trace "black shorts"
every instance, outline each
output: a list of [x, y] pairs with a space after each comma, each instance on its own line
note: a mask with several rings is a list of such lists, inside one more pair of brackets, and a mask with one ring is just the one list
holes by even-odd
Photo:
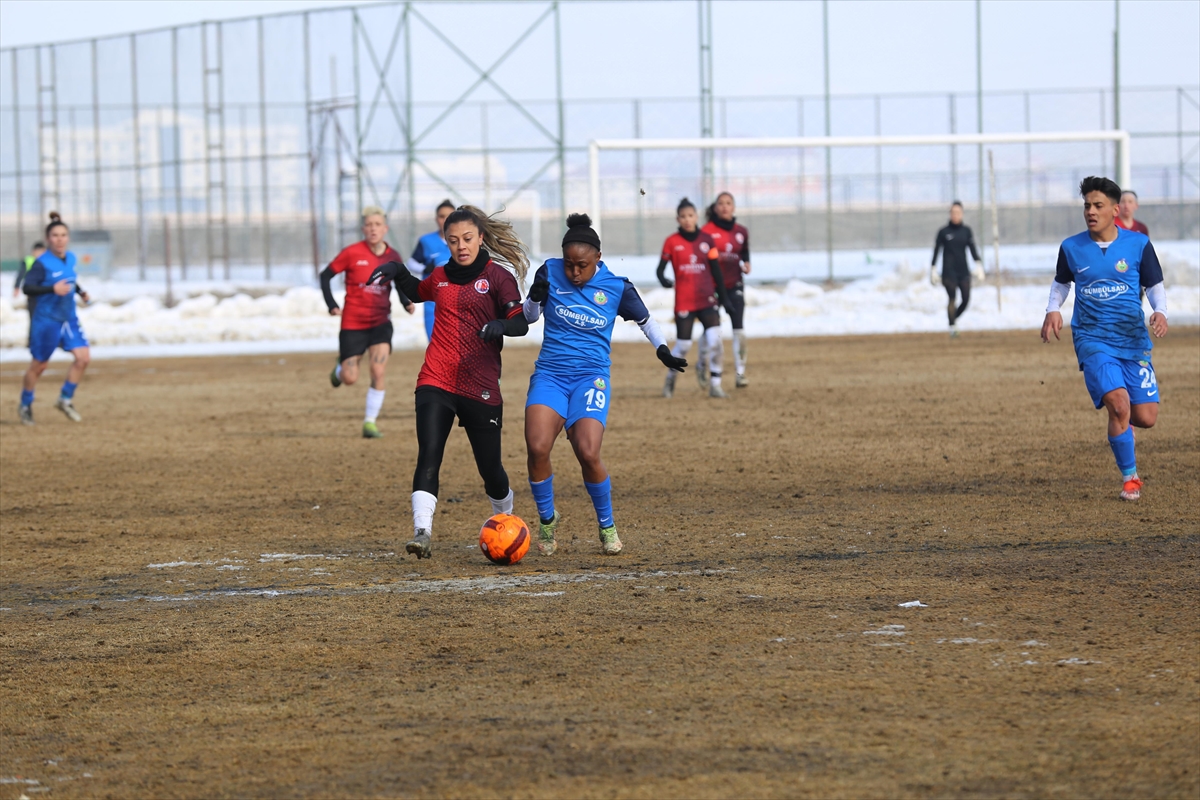
[[415, 403], [417, 407], [430, 403], [444, 406], [454, 412], [458, 419], [460, 428], [468, 429], [499, 430], [503, 424], [503, 403], [494, 405], [455, 394], [433, 386], [419, 386], [415, 393]]
[[957, 290], [964, 290], [969, 291], [971, 286], [971, 276], [969, 273], [963, 276], [947, 275], [943, 275], [942, 283], [947, 292], [952, 295]]
[[730, 315], [733, 330], [741, 330], [743, 326], [744, 311], [745, 307], [744, 284], [740, 281], [734, 287], [726, 289], [732, 308]]
[[719, 309], [715, 306], [705, 309], [681, 314], [677, 313], [675, 318], [677, 329], [677, 339], [691, 340], [695, 321], [699, 320], [705, 330], [714, 327], [719, 327], [720, 321]]
[[339, 336], [339, 362], [362, 355], [372, 346], [384, 343], [388, 344], [390, 354], [393, 334], [393, 324], [389, 321], [369, 329], [351, 330], [341, 329]]

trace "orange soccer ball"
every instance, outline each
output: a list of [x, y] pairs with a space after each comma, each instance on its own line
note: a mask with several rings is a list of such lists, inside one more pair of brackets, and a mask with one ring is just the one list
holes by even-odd
[[480, 530], [480, 549], [489, 560], [498, 565], [510, 565], [519, 562], [529, 550], [531, 539], [529, 528], [522, 519], [514, 515], [501, 513], [489, 518]]

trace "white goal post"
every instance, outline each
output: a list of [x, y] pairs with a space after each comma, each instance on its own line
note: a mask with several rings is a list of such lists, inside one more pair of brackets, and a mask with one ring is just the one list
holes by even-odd
[[1023, 133], [815, 137], [725, 138], [608, 139], [593, 140], [589, 144], [589, 206], [594, 228], [599, 232], [601, 227], [600, 174], [600, 150], [706, 150], [729, 149], [794, 149], [840, 147], [918, 146], [927, 145], [975, 145], [1039, 143], [1116, 142], [1118, 151], [1119, 174], [1117, 182], [1123, 187], [1131, 185], [1130, 158], [1130, 134], [1124, 130]]

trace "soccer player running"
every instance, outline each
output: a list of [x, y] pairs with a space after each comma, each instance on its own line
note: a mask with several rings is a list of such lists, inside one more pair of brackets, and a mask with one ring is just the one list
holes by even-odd
[[1149, 236], [1148, 226], [1134, 218], [1139, 206], [1137, 194], [1133, 190], [1125, 189], [1122, 193], [1119, 205], [1119, 212], [1115, 222], [1118, 227]]
[[1042, 342], [1058, 339], [1063, 323], [1060, 309], [1070, 293], [1070, 284], [1075, 281], [1077, 290], [1071, 327], [1075, 353], [1094, 407], [1108, 410], [1108, 440], [1124, 482], [1119, 497], [1123, 500], [1138, 500], [1143, 483], [1137, 473], [1133, 427], [1150, 428], [1156, 423], [1160, 394], [1151, 358], [1152, 343], [1147, 331], [1139, 289], [1144, 289], [1152, 309], [1148, 325], [1157, 337], [1165, 336], [1168, 330], [1166, 300], [1162, 269], [1152, 244], [1145, 235], [1115, 226], [1121, 192], [1117, 184], [1106, 178], [1091, 176], [1080, 183], [1087, 231], [1062, 241], [1041, 334]]
[[[330, 314], [342, 317], [339, 338], [339, 361], [329, 376], [334, 389], [344, 384], [353, 385], [358, 379], [361, 358], [365, 352], [369, 358], [370, 386], [367, 391], [362, 436], [369, 439], [382, 438], [376, 422], [385, 398], [385, 377], [392, 344], [393, 326], [390, 320], [390, 284], [369, 285], [368, 279], [377, 266], [400, 259], [400, 255], [384, 241], [388, 228], [384, 211], [375, 205], [363, 208], [362, 225], [364, 239], [342, 250], [320, 275], [321, 288]], [[338, 306], [332, 294], [331, 281], [338, 273], [344, 273], [346, 293], [344, 310]], [[409, 315], [415, 310], [412, 303], [397, 286], [397, 295]]]
[[[444, 237], [444, 226], [446, 218], [455, 210], [455, 205], [447, 198], [437, 206], [435, 213], [437, 229], [420, 237], [407, 265], [411, 272], [419, 273], [423, 279], [429, 277], [436, 267], [443, 266], [450, 260], [450, 252]], [[426, 301], [423, 305], [423, 319], [427, 336], [427, 341], [431, 341], [435, 318], [435, 303]]]
[[[404, 265], [394, 261], [376, 268], [369, 281], [372, 285], [394, 280], [400, 289], [417, 301], [438, 303], [437, 321], [417, 381], [415, 396], [418, 451], [411, 498], [414, 533], [405, 550], [420, 559], [432, 557], [432, 526], [439, 488], [439, 474], [445, 446], [456, 417], [466, 432], [493, 514], [513, 512], [513, 494], [501, 457], [502, 399], [499, 385], [503, 336], [524, 336], [528, 331], [517, 280], [523, 280], [528, 269], [528, 258], [510, 224], [491, 218], [473, 206], [461, 206], [447, 217], [444, 228], [452, 259], [423, 279], [415, 278]], [[518, 277], [493, 259], [493, 254], [511, 266]]]
[[551, 556], [557, 549], [555, 533], [561, 517], [555, 508], [551, 454], [557, 436], [565, 427], [597, 516], [601, 546], [605, 555], [616, 555], [623, 549], [613, 517], [610, 476], [600, 456], [610, 397], [611, 336], [617, 317], [636, 322], [664, 365], [681, 373], [688, 362], [672, 354], [661, 332], [633, 285], [626, 278], [615, 276], [602, 261], [600, 239], [586, 214], [571, 214], [567, 220], [568, 229], [562, 241], [563, 258], [548, 259], [538, 270], [524, 306], [524, 319], [532, 322], [544, 317], [544, 339], [530, 382], [525, 411], [525, 438], [527, 447], [529, 479], [540, 521], [538, 549], [542, 555]]
[[[936, 267], [939, 251], [943, 253], [942, 282], [949, 299], [947, 310], [951, 338], [958, 336], [956, 321], [965, 311], [969, 303], [971, 284], [971, 273], [966, 257], [968, 248], [978, 268], [982, 269], [981, 260], [975, 245], [971, 228], [963, 224], [963, 207], [961, 201], [955, 200], [950, 209], [949, 223], [937, 232], [931, 265], [931, 278]], [[962, 302], [958, 305], [956, 294], [961, 294]]]
[[75, 255], [67, 250], [70, 240], [69, 229], [56, 212], [50, 212], [51, 221], [44, 232], [48, 248], [31, 266], [23, 282], [23, 290], [31, 302], [30, 348], [32, 361], [24, 376], [19, 407], [19, 419], [25, 425], [34, 425], [32, 409], [37, 381], [45, 370], [54, 351], [59, 348], [72, 353], [74, 360], [68, 371], [56, 407], [75, 423], [83, 420], [73, 404], [74, 393], [90, 361], [90, 347], [77, 318], [75, 297], [78, 293], [86, 304], [88, 295], [77, 282]]
[[[695, 321], [700, 320], [709, 363], [698, 365], [707, 369], [709, 376], [709, 397], [728, 398], [721, 387], [723, 345], [721, 337], [718, 301], [732, 316], [734, 312], [725, 289], [717, 250], [711, 236], [698, 230], [696, 207], [685, 197], [679, 203], [677, 209], [678, 230], [665, 239], [656, 276], [663, 287], [675, 289], [676, 342], [670, 353], [677, 357], [684, 357], [689, 353]], [[668, 367], [662, 396], [673, 397], [677, 372]], [[664, 276], [667, 264], [672, 266], [674, 281]]]
[[[711, 237], [719, 254], [719, 262], [726, 292], [729, 296], [730, 315], [733, 329], [733, 345], [735, 368], [735, 386], [740, 389], [749, 385], [745, 374], [747, 353], [743, 327], [745, 302], [743, 276], [751, 272], [748, 228], [736, 222], [734, 197], [728, 192], [721, 192], [713, 203], [706, 210], [707, 221], [701, 231]], [[708, 362], [707, 340], [700, 341], [697, 376], [702, 388], [708, 382], [703, 367]]]

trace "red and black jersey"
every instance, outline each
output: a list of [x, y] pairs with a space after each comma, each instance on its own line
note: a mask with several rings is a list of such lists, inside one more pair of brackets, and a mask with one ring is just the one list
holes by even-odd
[[698, 230], [690, 241], [682, 232], [678, 231], [667, 237], [663, 245], [661, 259], [670, 262], [674, 274], [675, 286], [675, 312], [681, 315], [717, 306], [716, 289], [708, 263], [710, 259], [717, 259], [719, 255], [710, 236]]
[[718, 220], [707, 222], [700, 230], [711, 237], [719, 253], [719, 262], [725, 287], [732, 288], [742, 282], [741, 264], [750, 262], [748, 229], [735, 221], [727, 223]]
[[419, 282], [417, 295], [421, 301], [436, 303], [437, 311], [432, 335], [416, 385], [436, 387], [453, 394], [494, 405], [502, 403], [499, 383], [501, 368], [501, 340], [486, 342], [477, 335], [487, 322], [498, 319], [507, 319], [522, 313], [521, 297], [515, 277], [508, 271], [489, 259], [477, 276], [465, 283], [455, 283], [449, 279], [446, 266], [436, 267], [428, 278]]
[[402, 256], [385, 243], [385, 249], [381, 255], [375, 255], [366, 241], [361, 241], [344, 248], [328, 267], [334, 273], [344, 273], [346, 293], [343, 311], [341, 317], [341, 329], [346, 330], [363, 330], [373, 328], [388, 322], [390, 315], [390, 294], [393, 284], [388, 280], [378, 285], [367, 285], [368, 278], [377, 267], [392, 261], [403, 262]]

